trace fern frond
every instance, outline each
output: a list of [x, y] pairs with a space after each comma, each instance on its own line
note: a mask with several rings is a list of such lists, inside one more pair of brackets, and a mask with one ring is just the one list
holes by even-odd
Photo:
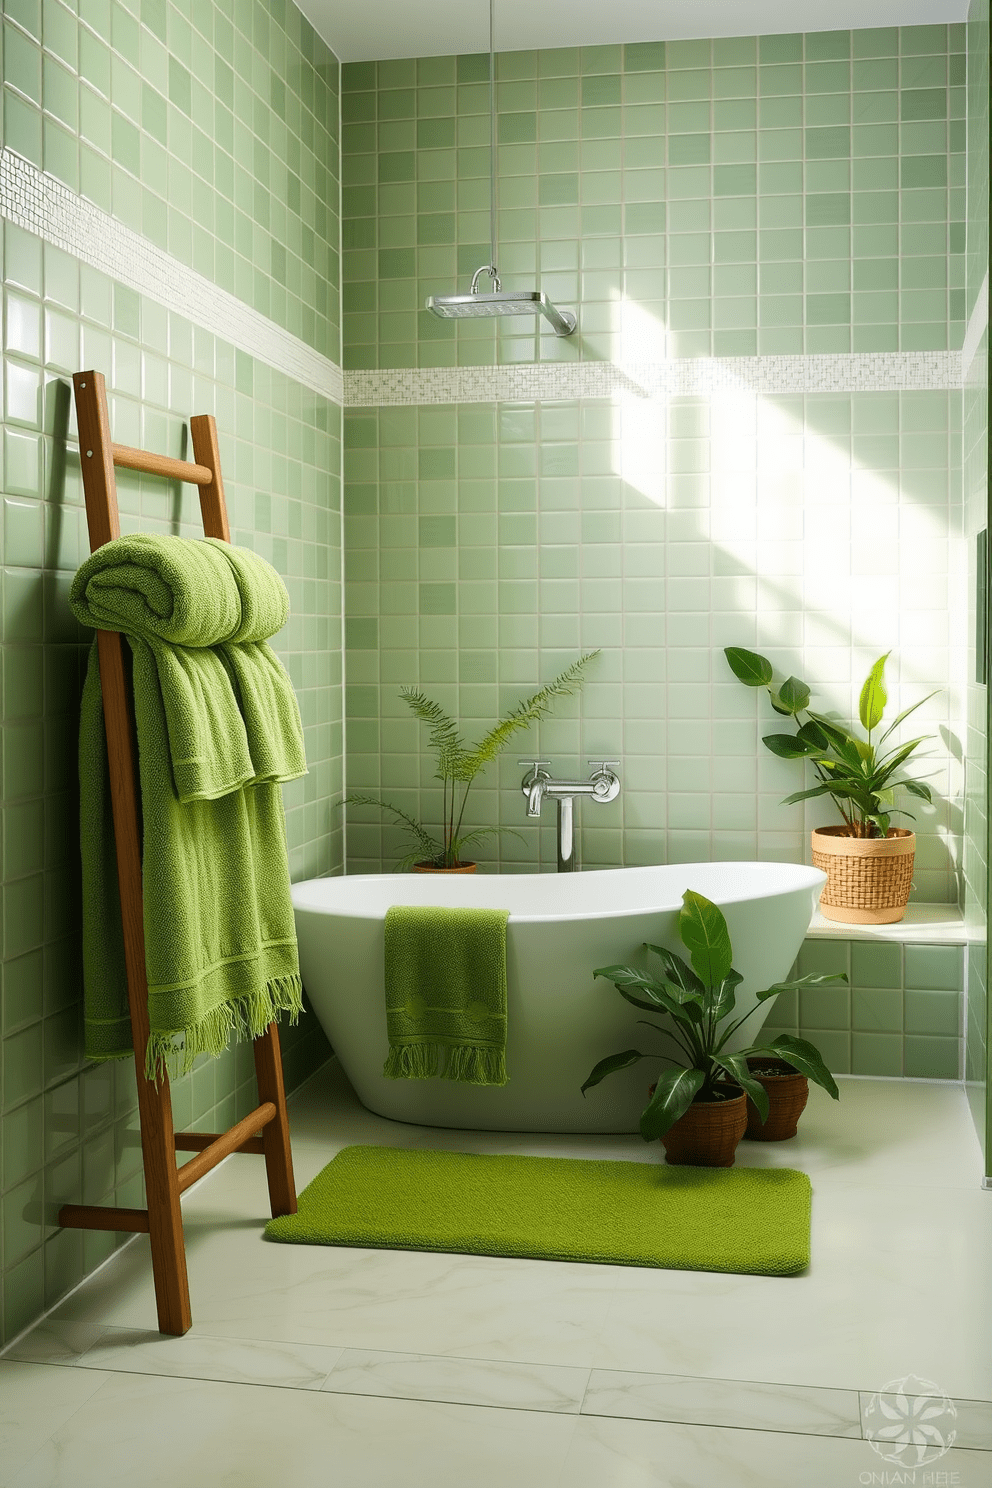
[[457, 778], [470, 781], [478, 772], [497, 758], [513, 736], [546, 716], [557, 698], [574, 695], [582, 684], [584, 668], [601, 653], [597, 650], [581, 657], [551, 682], [520, 704], [483, 737], [472, 749], [465, 751], [461, 764], [463, 772]]
[[401, 696], [420, 721], [428, 725], [430, 729], [429, 738], [431, 747], [437, 755], [437, 779], [461, 779], [459, 772], [466, 750], [455, 722], [438, 704], [417, 689], [406, 688], [401, 690]]
[[341, 803], [342, 807], [351, 804], [373, 806], [392, 815], [406, 832], [416, 840], [418, 846], [410, 856], [416, 859], [431, 859], [442, 851], [441, 843], [428, 832], [421, 823], [398, 807], [371, 796], [356, 794], [347, 796]]

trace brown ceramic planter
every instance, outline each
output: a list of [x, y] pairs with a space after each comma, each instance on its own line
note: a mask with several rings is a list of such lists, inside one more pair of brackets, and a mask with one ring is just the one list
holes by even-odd
[[747, 1123], [746, 1100], [743, 1092], [737, 1086], [737, 1097], [706, 1102], [694, 1101], [688, 1109], [660, 1139], [665, 1150], [667, 1164], [700, 1166], [727, 1167], [734, 1165], [736, 1148], [744, 1133]]
[[459, 864], [455, 866], [438, 868], [426, 863], [418, 863], [413, 866], [413, 872], [425, 874], [438, 873], [442, 874], [450, 873], [460, 874], [475, 873], [477, 866], [475, 862]]
[[812, 831], [812, 864], [827, 874], [828, 880], [822, 892], [819, 908], [826, 919], [848, 924], [884, 924], [897, 922], [903, 918], [911, 889], [915, 848], [915, 834], [905, 829], [891, 828], [886, 838], [858, 838], [848, 835], [845, 826], [830, 826]]
[[[790, 1139], [796, 1135], [798, 1120], [807, 1103], [809, 1094], [808, 1079], [785, 1061], [768, 1057], [755, 1057], [747, 1060], [749, 1069], [768, 1094], [769, 1102], [769, 1117], [763, 1124], [756, 1107], [749, 1097], [746, 1102], [747, 1116], [746, 1139], [762, 1141], [778, 1141]], [[768, 1075], [756, 1073], [758, 1069], [772, 1069], [776, 1072]]]

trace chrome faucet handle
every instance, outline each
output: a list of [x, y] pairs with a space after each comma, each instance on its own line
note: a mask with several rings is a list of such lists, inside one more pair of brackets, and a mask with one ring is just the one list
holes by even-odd
[[550, 768], [552, 761], [544, 759], [536, 759], [522, 758], [517, 760], [518, 766], [525, 766], [531, 768], [536, 772], [540, 769], [545, 769]]
[[594, 789], [592, 799], [596, 802], [605, 804], [613, 801], [620, 795], [621, 783], [615, 772], [620, 766], [620, 761], [598, 760], [587, 761], [593, 770]]

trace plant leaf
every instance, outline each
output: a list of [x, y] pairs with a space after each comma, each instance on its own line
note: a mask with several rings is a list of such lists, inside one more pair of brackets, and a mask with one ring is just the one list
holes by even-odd
[[837, 725], [819, 715], [810, 715], [827, 737], [830, 745], [841, 760], [853, 768], [860, 770], [861, 758], [857, 748], [857, 741]]
[[831, 781], [810, 789], [795, 793], [784, 799], [783, 804], [795, 804], [804, 800], [822, 796], [826, 794], [834, 794], [835, 790]]
[[597, 1063], [581, 1087], [581, 1091], [584, 1095], [587, 1090], [600, 1083], [607, 1075], [630, 1066], [647, 1056], [635, 1050], [631, 1049], [607, 1057]]
[[819, 1052], [813, 1044], [788, 1034], [781, 1034], [769, 1044], [754, 1047], [746, 1051], [748, 1055], [772, 1054], [785, 1060], [826, 1090], [835, 1099], [839, 1099], [839, 1091]]
[[859, 702], [859, 716], [863, 727], [870, 733], [881, 721], [888, 698], [884, 685], [884, 668], [891, 651], [878, 659], [872, 667], [862, 689]]
[[896, 788], [900, 787], [908, 791], [915, 796], [928, 802], [932, 802], [932, 794], [929, 786], [922, 782], [907, 779], [893, 782], [893, 787]]
[[742, 975], [735, 970], [731, 969], [710, 1001], [709, 1010], [714, 1027], [718, 1024], [733, 1011], [736, 1003], [736, 990], [743, 980]]
[[663, 1071], [659, 1076], [654, 1094], [640, 1118], [640, 1130], [644, 1141], [656, 1140], [666, 1133], [680, 1116], [688, 1109], [704, 1081], [703, 1071], [696, 1069], [675, 1068]]
[[880, 745], [904, 720], [943, 689], [936, 689], [929, 694], [900, 713], [887, 728], [878, 741]]
[[487, 765], [495, 760], [516, 733], [527, 728], [547, 715], [557, 698], [574, 695], [580, 688], [585, 667], [601, 653], [597, 650], [585, 654], [545, 686], [522, 702], [488, 732], [472, 747], [464, 750], [460, 765], [462, 772], [457, 778], [464, 781], [470, 780]]
[[810, 719], [799, 728], [797, 737], [805, 743], [810, 743], [820, 750], [825, 752], [830, 746], [830, 741], [824, 731], [814, 719]]
[[396, 806], [372, 796], [357, 794], [346, 796], [340, 804], [344, 806], [351, 804], [373, 806], [392, 815], [407, 833], [418, 843], [414, 853], [426, 861], [438, 855], [442, 850], [442, 844], [425, 829], [420, 822]]
[[430, 727], [429, 742], [437, 757], [437, 779], [463, 779], [462, 768], [466, 752], [455, 722], [442, 707], [417, 689], [403, 688], [400, 695], [418, 719]]
[[778, 693], [773, 689], [769, 688], [769, 697], [773, 710], [783, 716], [792, 716], [792, 710], [783, 703]]
[[769, 1102], [766, 1090], [747, 1068], [746, 1056], [739, 1054], [714, 1054], [714, 1059], [731, 1077], [735, 1082], [741, 1086], [757, 1107], [762, 1122], [766, 1121], [768, 1116]]
[[821, 753], [820, 747], [804, 741], [797, 735], [774, 734], [767, 736], [763, 736], [762, 741], [771, 752], [780, 758], [791, 759], [808, 757]]
[[773, 995], [783, 992], [797, 990], [808, 987], [817, 987], [840, 982], [845, 984], [849, 981], [846, 973], [833, 973], [831, 974], [809, 974], [793, 979], [788, 979], [777, 983], [757, 994], [758, 1000], [764, 1000]]
[[790, 676], [781, 686], [778, 693], [779, 700], [790, 713], [794, 714], [806, 708], [810, 698], [810, 688], [802, 681], [794, 676]]
[[718, 907], [704, 896], [690, 889], [683, 893], [683, 907], [679, 914], [678, 926], [680, 937], [688, 950], [693, 968], [705, 987], [717, 988], [732, 969], [732, 948], [726, 920]]
[[667, 980], [686, 992], [693, 992], [701, 994], [704, 990], [702, 983], [682, 957], [664, 947], [645, 943], [645, 948], [658, 956], [664, 966]]
[[654, 1012], [664, 1011], [678, 1019], [682, 1011], [680, 989], [665, 983], [659, 983], [650, 975], [628, 966], [616, 966], [595, 970], [594, 976], [601, 976], [612, 981], [616, 989], [627, 1001], [643, 1010]]
[[610, 980], [617, 986], [634, 987], [651, 995], [661, 994], [662, 985], [648, 973], [627, 965], [614, 965], [594, 970], [594, 976]]
[[756, 653], [737, 647], [727, 647], [724, 651], [727, 661], [738, 680], [750, 687], [770, 686], [773, 675], [772, 664], [765, 658]]

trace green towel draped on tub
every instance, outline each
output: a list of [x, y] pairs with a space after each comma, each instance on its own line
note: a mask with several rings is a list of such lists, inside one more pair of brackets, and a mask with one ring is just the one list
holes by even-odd
[[[290, 609], [285, 586], [273, 568], [254, 554], [214, 539], [191, 540], [142, 534], [115, 540], [98, 549], [76, 573], [69, 602], [83, 624], [124, 633], [129, 644], [141, 791], [144, 914], [150, 1029], [145, 1071], [187, 1070], [200, 1053], [219, 1054], [231, 1037], [257, 1037], [282, 1009], [298, 1015], [301, 993], [280, 784], [306, 773], [300, 716], [291, 681], [265, 639], [283, 627]], [[93, 642], [83, 691], [80, 730], [81, 834], [86, 1055], [95, 1059], [124, 1058], [132, 1049], [97, 644]]]
[[506, 1026], [506, 927], [510, 911], [495, 909], [456, 909], [433, 906], [393, 906], [386, 911], [384, 934], [384, 972], [389, 1052], [383, 1072], [389, 1078], [441, 1078], [479, 1085], [506, 1085], [505, 1058]]

